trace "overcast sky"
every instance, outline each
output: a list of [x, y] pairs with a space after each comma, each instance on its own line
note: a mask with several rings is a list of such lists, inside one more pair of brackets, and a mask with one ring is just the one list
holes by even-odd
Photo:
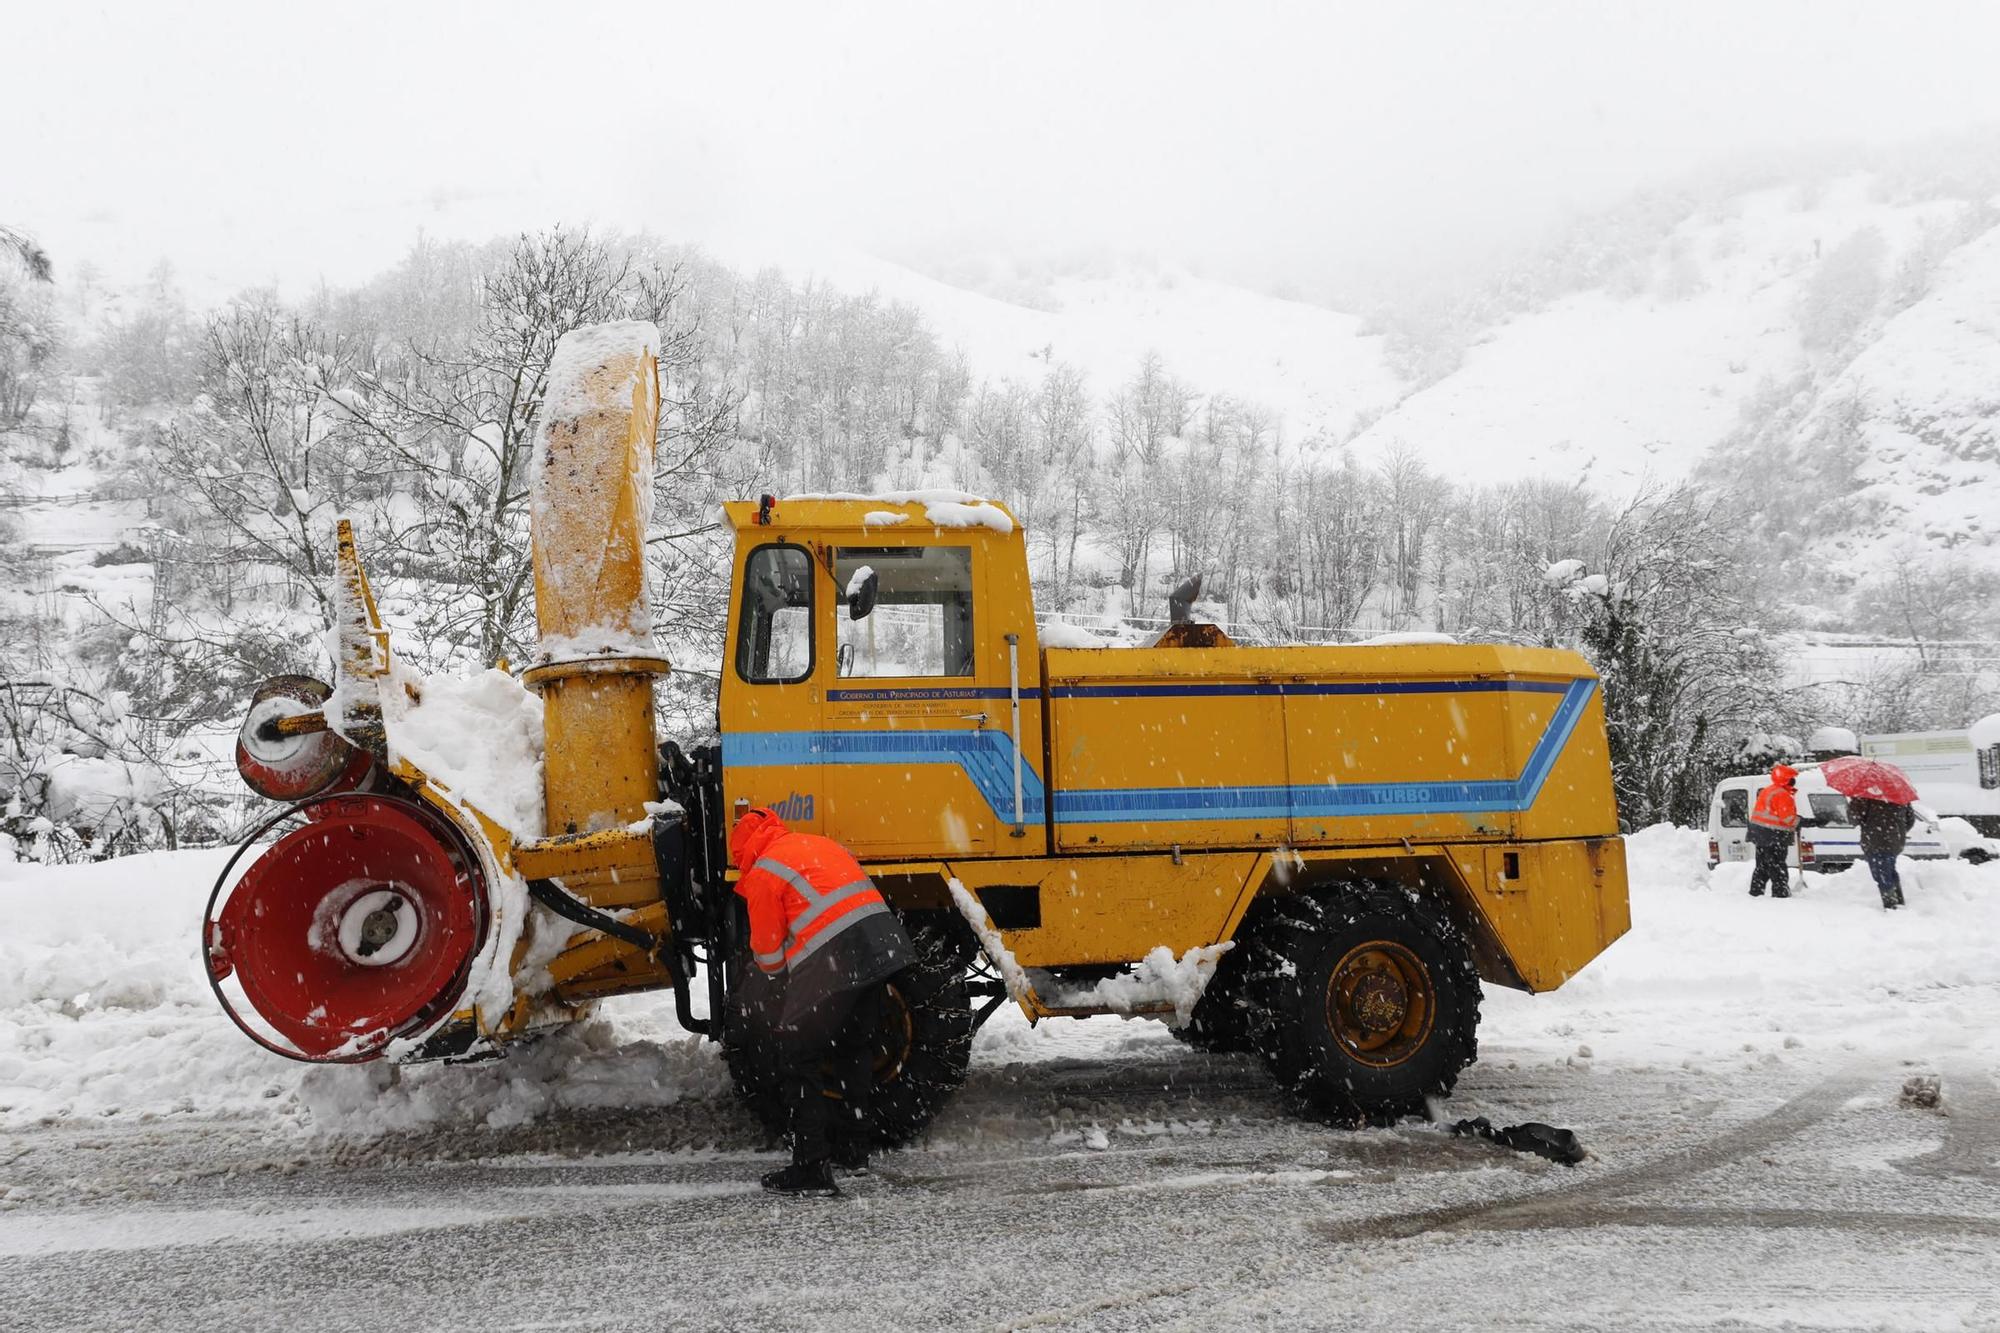
[[806, 240], [888, 255], [1051, 251], [1108, 246], [1219, 270], [1315, 279], [1338, 267], [1504, 238], [1725, 154], [1851, 140], [1886, 142], [2000, 120], [2000, 4], [1655, 4], [1287, 5], [1219, 4], [504, 4], [103, 4], [0, 1], [0, 221], [32, 226], [62, 266], [86, 258], [121, 280], [168, 256], [197, 295], [263, 282], [355, 281], [394, 262], [418, 232], [475, 238], [560, 222], [592, 222], [776, 255]]

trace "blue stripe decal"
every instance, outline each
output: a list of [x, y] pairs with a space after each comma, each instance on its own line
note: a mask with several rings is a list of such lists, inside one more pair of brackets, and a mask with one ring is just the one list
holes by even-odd
[[[1057, 823], [1128, 823], [1226, 819], [1269, 820], [1293, 817], [1346, 817], [1370, 815], [1511, 812], [1532, 807], [1593, 696], [1597, 682], [1587, 679], [1562, 684], [1547, 682], [1454, 682], [1458, 692], [1486, 692], [1503, 687], [1536, 693], [1563, 694], [1518, 779], [1507, 780], [1070, 790], [1056, 793], [1054, 813]], [[973, 730], [818, 731], [731, 734], [723, 738], [723, 764], [729, 768], [820, 764], [945, 765], [962, 769], [1000, 822], [1012, 821], [1014, 747], [1004, 731]], [[1047, 798], [1040, 773], [1025, 758], [1022, 765], [1024, 818], [1041, 823]], [[1434, 692], [1388, 691], [1370, 686], [1326, 693]]]
[[1562, 693], [1569, 687], [1557, 682], [1497, 680], [1440, 680], [1397, 682], [1251, 682], [1216, 684], [1183, 683], [1051, 686], [1050, 695], [1055, 698], [1119, 698], [1375, 695], [1506, 692], [1541, 693]]
[[[1014, 744], [1004, 732], [984, 728], [976, 730], [825, 731], [732, 734], [723, 736], [724, 767], [789, 766], [819, 764], [865, 764], [913, 767], [933, 765], [955, 766], [963, 770], [1000, 821], [1012, 822]], [[1045, 818], [1045, 795], [1040, 773], [1025, 758], [1022, 767], [1024, 819], [1038, 823]]]

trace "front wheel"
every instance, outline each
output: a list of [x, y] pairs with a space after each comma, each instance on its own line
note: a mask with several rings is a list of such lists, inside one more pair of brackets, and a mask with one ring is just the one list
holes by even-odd
[[1280, 1083], [1313, 1113], [1329, 1121], [1348, 1125], [1392, 1123], [1404, 1115], [1424, 1113], [1427, 1099], [1449, 1095], [1461, 1070], [1475, 1059], [1480, 988], [1465, 938], [1439, 902], [1393, 886], [1355, 883], [1279, 900], [1251, 936], [1246, 992], [1255, 1044]]
[[[895, 1148], [921, 1132], [965, 1081], [975, 1025], [962, 954], [942, 932], [905, 921], [917, 961], [883, 983], [886, 994], [874, 1061], [875, 1083], [868, 1112], [872, 1135], [878, 1145]], [[723, 1054], [740, 1097], [772, 1133], [782, 1135], [789, 1129], [789, 1112], [777, 1066], [778, 1045], [776, 1029], [781, 989], [764, 978], [745, 953], [735, 961], [736, 988], [723, 1036]]]

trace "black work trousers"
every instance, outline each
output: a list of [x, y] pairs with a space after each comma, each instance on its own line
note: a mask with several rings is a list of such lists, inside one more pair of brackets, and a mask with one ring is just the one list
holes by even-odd
[[884, 987], [880, 982], [834, 991], [786, 1020], [779, 1033], [781, 1070], [790, 1109], [793, 1160], [798, 1164], [827, 1161], [837, 1148], [865, 1152], [868, 1147], [868, 1100], [873, 1087], [873, 1063], [884, 1003]]
[[1749, 890], [1752, 895], [1760, 895], [1768, 883], [1773, 897], [1781, 898], [1790, 897], [1788, 857], [1791, 845], [1789, 841], [1755, 842], [1755, 864]]

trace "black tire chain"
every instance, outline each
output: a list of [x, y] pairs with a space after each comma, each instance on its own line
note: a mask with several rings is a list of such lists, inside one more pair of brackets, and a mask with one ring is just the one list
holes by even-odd
[[[900, 1146], [921, 1132], [966, 1080], [972, 1040], [971, 1002], [964, 971], [949, 943], [923, 924], [905, 921], [918, 957], [913, 966], [893, 979], [913, 1013], [913, 1045], [902, 1070], [892, 1084], [877, 1087], [870, 1108], [875, 1142], [884, 1147]], [[776, 1069], [776, 1048], [770, 1020], [739, 1015], [726, 1028], [722, 1050], [739, 1098], [772, 1134], [782, 1136], [788, 1128], [789, 1111]]]
[[[1241, 934], [1247, 951], [1241, 993], [1249, 1013], [1248, 1038], [1282, 1087], [1310, 1112], [1337, 1125], [1388, 1124], [1405, 1115], [1425, 1113], [1425, 1098], [1449, 1095], [1461, 1070], [1476, 1059], [1480, 994], [1478, 978], [1463, 936], [1438, 900], [1391, 885], [1357, 882], [1275, 898]], [[1433, 978], [1439, 1007], [1426, 1046], [1442, 1042], [1443, 1061], [1439, 1071], [1381, 1095], [1358, 1093], [1347, 1078], [1344, 1092], [1333, 1085], [1306, 1036], [1314, 1014], [1324, 1011], [1323, 997], [1304, 994], [1317, 955], [1335, 935], [1369, 918], [1387, 918], [1400, 924], [1409, 936], [1427, 937], [1444, 956], [1447, 975]], [[1395, 939], [1397, 931], [1384, 931], [1381, 937]]]

